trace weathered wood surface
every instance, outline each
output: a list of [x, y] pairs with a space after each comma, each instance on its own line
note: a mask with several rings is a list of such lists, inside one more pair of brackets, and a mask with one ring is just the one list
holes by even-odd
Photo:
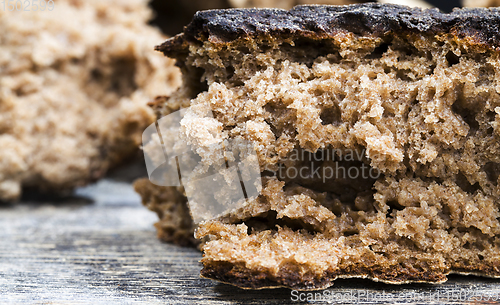
[[[0, 303], [24, 304], [29, 303], [46, 304], [269, 304], [289, 304], [299, 297], [286, 289], [254, 291], [242, 290], [199, 277], [201, 254], [195, 249], [179, 247], [163, 243], [156, 239], [152, 225], [156, 220], [156, 216], [141, 206], [139, 198], [133, 191], [130, 183], [105, 180], [93, 186], [78, 190], [75, 197], [47, 202], [41, 200], [0, 207]], [[335, 298], [326, 298], [322, 303], [366, 304], [379, 303], [417, 304], [442, 303], [454, 304], [463, 303], [477, 303], [494, 304], [500, 302], [500, 280], [473, 277], [451, 276], [447, 283], [440, 285], [413, 285], [391, 286], [358, 279], [340, 280], [323, 295], [337, 294]]]

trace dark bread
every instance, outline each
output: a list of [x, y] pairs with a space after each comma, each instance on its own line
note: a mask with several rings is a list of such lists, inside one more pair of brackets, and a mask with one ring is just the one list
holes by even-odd
[[[341, 7], [327, 6], [301, 6], [288, 11], [274, 9], [224, 10], [199, 12], [182, 33], [156, 48], [176, 60], [184, 75], [184, 86], [167, 101], [156, 105], [157, 114], [166, 115], [176, 108], [203, 104], [214, 112], [216, 123], [222, 123], [221, 138], [241, 138], [255, 143], [263, 177], [263, 190], [258, 198], [237, 212], [200, 224], [196, 230], [197, 238], [205, 238], [202, 275], [246, 288], [289, 287], [296, 289], [317, 289], [329, 287], [337, 277], [364, 277], [389, 283], [426, 282], [444, 282], [448, 273], [469, 273], [494, 277], [500, 277], [500, 10], [486, 9], [457, 10], [450, 14], [393, 5], [364, 4]], [[339, 173], [341, 167], [378, 170], [379, 177], [326, 177], [324, 170], [322, 176], [295, 177], [278, 175], [278, 170], [305, 167], [332, 167]], [[362, 156], [355, 160], [310, 160], [289, 158], [296, 152], [306, 156], [317, 156], [333, 150], [337, 155], [352, 152]], [[193, 119], [186, 134], [193, 135], [205, 128]]]

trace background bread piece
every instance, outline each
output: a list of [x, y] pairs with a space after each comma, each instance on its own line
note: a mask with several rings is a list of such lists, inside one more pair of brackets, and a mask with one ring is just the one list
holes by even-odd
[[180, 76], [171, 59], [165, 58], [153, 51], [153, 46], [164, 38], [159, 31], [146, 24], [151, 14], [146, 1], [96, 1], [62, 0], [55, 2], [54, 11], [16, 11], [0, 10], [1, 41], [0, 60], [0, 200], [15, 200], [20, 196], [22, 187], [32, 187], [45, 190], [62, 190], [85, 184], [102, 176], [109, 167], [119, 162], [136, 151], [141, 139], [141, 133], [154, 119], [153, 113], [145, 104], [158, 94], [168, 94], [180, 84]]
[[465, 7], [495, 7], [500, 6], [500, 1], [496, 0], [463, 0], [461, 4]]
[[[204, 254], [202, 275], [245, 288], [286, 287], [297, 289], [318, 289], [328, 287], [337, 277], [365, 277], [389, 283], [424, 282], [443, 282], [449, 273], [470, 273], [495, 277], [500, 276], [500, 169], [500, 60], [499, 11], [481, 9], [456, 11], [450, 14], [389, 5], [368, 4], [342, 7], [304, 6], [288, 11], [274, 9], [210, 11], [198, 13], [183, 33], [163, 43], [157, 49], [178, 60], [187, 83], [157, 110], [170, 109], [170, 104], [210, 107], [217, 122], [223, 125], [220, 137], [230, 139], [240, 138], [255, 142], [264, 178], [262, 195], [237, 212], [200, 224], [195, 236], [209, 239], [202, 247]], [[338, 165], [358, 168], [378, 169], [382, 175], [371, 180], [364, 177], [333, 179], [278, 176], [275, 170], [280, 166], [300, 168], [309, 164], [306, 160], [290, 160], [293, 151], [325, 152], [332, 149], [345, 153], [349, 151], [362, 154], [358, 161], [342, 160]], [[204, 129], [190, 116], [187, 139]], [[320, 159], [319, 167], [336, 166]]]
[[434, 6], [423, 0], [380, 0], [376, 2], [387, 4], [392, 3], [392, 4], [405, 5], [412, 7], [429, 8], [433, 8]]

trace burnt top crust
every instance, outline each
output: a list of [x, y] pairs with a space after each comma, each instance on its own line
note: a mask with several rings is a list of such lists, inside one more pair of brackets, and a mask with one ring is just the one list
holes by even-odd
[[427, 9], [411, 8], [406, 6], [371, 3], [342, 6], [315, 5], [311, 6], [297, 6], [289, 11], [278, 9], [235, 9], [202, 11], [197, 13], [190, 24], [185, 27], [184, 32], [166, 41], [155, 49], [169, 56], [174, 56], [179, 52], [186, 52], [190, 42], [210, 40], [213, 44], [224, 44], [240, 39], [250, 39], [260, 36], [279, 37], [283, 39], [298, 37], [308, 37], [314, 39], [327, 39], [342, 31], [348, 31], [356, 34], [382, 36], [392, 32], [423, 33], [430, 34], [449, 33], [459, 38], [468, 38], [473, 44], [482, 45], [496, 50], [500, 49], [500, 9], [487, 9], [483, 8], [467, 9], [458, 9], [450, 13], [443, 13], [436, 9]]

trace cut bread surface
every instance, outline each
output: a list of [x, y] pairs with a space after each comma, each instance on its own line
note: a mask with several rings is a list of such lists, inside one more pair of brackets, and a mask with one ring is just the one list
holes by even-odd
[[[450, 14], [391, 5], [364, 4], [348, 6], [300, 6], [288, 11], [272, 9], [225, 10], [199, 12], [181, 34], [163, 43], [157, 49], [176, 59], [183, 73], [184, 85], [167, 100], [154, 106], [158, 115], [166, 115], [181, 107], [209, 107], [219, 128], [217, 132], [221, 139], [242, 139], [253, 142], [259, 159], [263, 182], [262, 195], [237, 211], [199, 225], [194, 235], [203, 240], [203, 276], [246, 288], [287, 287], [305, 290], [327, 288], [337, 277], [364, 277], [389, 283], [426, 282], [444, 282], [448, 273], [469, 273], [495, 277], [500, 276], [500, 61], [498, 28], [500, 11], [483, 9], [459, 10]], [[207, 129], [192, 116], [186, 124], [186, 141]], [[204, 148], [198, 141], [194, 148]]]

